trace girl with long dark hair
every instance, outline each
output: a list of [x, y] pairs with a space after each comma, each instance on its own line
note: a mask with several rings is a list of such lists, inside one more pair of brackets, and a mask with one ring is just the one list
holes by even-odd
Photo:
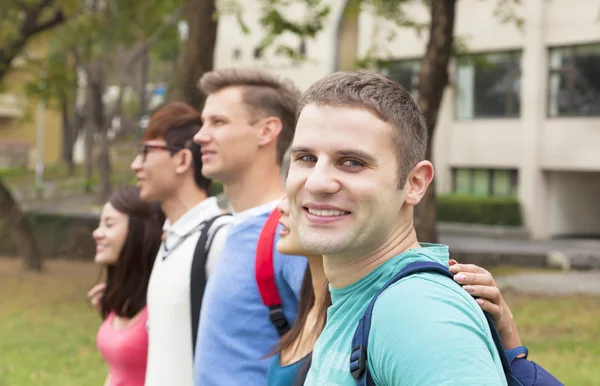
[[145, 380], [148, 346], [146, 296], [151, 270], [161, 242], [162, 224], [164, 218], [158, 209], [151, 204], [140, 200], [138, 188], [127, 186], [116, 189], [103, 208], [98, 228], [93, 232], [96, 248], [95, 262], [106, 267], [106, 286], [99, 305], [100, 313], [103, 320], [97, 335], [97, 346], [108, 365], [109, 371], [105, 382], [105, 386], [143, 386]]

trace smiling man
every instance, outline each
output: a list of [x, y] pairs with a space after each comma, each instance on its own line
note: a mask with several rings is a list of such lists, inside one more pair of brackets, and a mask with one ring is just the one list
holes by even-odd
[[[427, 132], [425, 120], [413, 99], [405, 89], [385, 76], [369, 73], [341, 72], [329, 76], [311, 86], [301, 98], [286, 189], [302, 246], [311, 252], [324, 255], [324, 269], [330, 284], [332, 302], [326, 326], [315, 346], [306, 385], [355, 385], [349, 369], [353, 335], [359, 320], [373, 296], [403, 267], [415, 261], [433, 261], [447, 266], [449, 249], [445, 246], [419, 243], [414, 229], [413, 210], [425, 193], [434, 175], [433, 165], [425, 159]], [[475, 301], [449, 278], [431, 273], [420, 273], [399, 281], [384, 291], [375, 304], [369, 338], [367, 364], [374, 381], [379, 385], [505, 385], [502, 367], [484, 315]]]
[[[148, 362], [145, 386], [179, 385], [188, 386], [193, 385], [193, 365], [194, 331], [197, 327], [198, 313], [192, 318], [192, 292], [201, 299], [203, 290], [200, 283], [206, 278], [198, 275], [211, 275], [224, 243], [232, 220], [231, 216], [222, 216], [215, 197], [207, 197], [211, 181], [201, 174], [202, 165], [200, 147], [191, 141], [202, 125], [200, 112], [188, 105], [180, 102], [171, 102], [158, 110], [153, 114], [143, 138], [139, 153], [130, 167], [136, 174], [141, 200], [158, 201], [167, 218], [163, 229], [165, 236], [152, 270], [147, 293], [149, 337]], [[205, 266], [199, 265], [199, 270], [192, 269], [197, 247], [207, 250]]]

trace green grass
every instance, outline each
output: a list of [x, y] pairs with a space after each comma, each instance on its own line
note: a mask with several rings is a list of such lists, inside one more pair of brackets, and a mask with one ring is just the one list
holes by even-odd
[[[99, 317], [87, 306], [86, 292], [95, 283], [98, 276], [98, 268], [89, 263], [48, 260], [46, 266], [46, 273], [39, 275], [22, 273], [18, 260], [0, 259], [0, 386], [19, 386], [23, 385], [58, 386], [102, 385], [106, 372], [106, 367], [95, 346], [95, 336], [100, 323]], [[516, 318], [522, 340], [531, 350], [530, 358], [545, 367], [567, 385], [600, 385], [600, 297], [580, 296], [547, 297], [522, 295], [508, 289], [504, 294]]]
[[522, 341], [530, 350], [530, 359], [540, 364], [550, 371], [566, 385], [584, 385], [589, 386], [600, 385], [600, 317], [600, 297], [578, 295], [546, 297], [538, 296], [524, 296], [511, 291], [504, 291], [504, 296], [514, 315]]
[[47, 273], [40, 275], [22, 273], [16, 260], [0, 259], [0, 386], [43, 385], [62, 385], [66, 386], [95, 385], [102, 385], [106, 374], [106, 367], [95, 346], [95, 336], [101, 319], [86, 304], [86, 293], [98, 277], [98, 268], [89, 263], [59, 262], [47, 263]]

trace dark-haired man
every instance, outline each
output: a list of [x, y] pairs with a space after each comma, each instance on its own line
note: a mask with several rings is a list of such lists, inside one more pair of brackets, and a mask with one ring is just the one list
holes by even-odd
[[506, 385], [502, 364], [484, 315], [475, 300], [448, 277], [432, 273], [419, 273], [396, 282], [383, 291], [374, 305], [370, 329], [363, 338], [369, 341], [367, 349], [359, 348], [354, 375], [350, 371], [350, 359], [354, 349], [353, 338], [360, 319], [374, 296], [399, 272], [411, 262], [426, 262], [447, 266], [449, 255], [447, 246], [419, 243], [413, 224], [413, 210], [425, 193], [434, 175], [433, 165], [426, 160], [427, 130], [424, 118], [412, 97], [403, 87], [382, 75], [360, 72], [343, 72], [330, 75], [312, 85], [301, 97], [286, 190], [301, 244], [306, 250], [324, 257], [325, 274], [330, 284], [332, 305], [328, 310], [327, 324], [315, 345], [306, 385], [356, 385], [355, 376], [362, 376], [367, 369], [375, 385]]
[[[146, 386], [163, 386], [168, 385], [189, 386], [193, 384], [193, 351], [198, 317], [191, 317], [194, 301], [191, 295], [202, 297], [203, 287], [194, 287], [200, 282], [204, 282], [205, 278], [197, 275], [211, 274], [222, 248], [232, 219], [230, 215], [216, 218], [222, 214], [215, 197], [208, 197], [211, 180], [202, 175], [202, 157], [199, 146], [191, 141], [202, 125], [200, 113], [184, 103], [172, 102], [157, 110], [152, 117], [142, 140], [140, 151], [131, 165], [136, 176], [141, 198], [150, 201], [158, 201], [167, 218], [164, 227], [164, 239], [154, 265], [148, 288], [147, 299], [149, 322], [149, 344]], [[206, 265], [192, 274], [193, 262], [197, 247], [206, 249]], [[206, 226], [211, 219], [215, 219], [210, 226]], [[205, 245], [199, 245], [204, 239]]]

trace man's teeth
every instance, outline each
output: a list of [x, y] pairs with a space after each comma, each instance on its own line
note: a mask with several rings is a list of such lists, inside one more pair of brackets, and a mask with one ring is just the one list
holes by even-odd
[[341, 216], [346, 214], [349, 213], [344, 211], [330, 210], [320, 210], [308, 208], [309, 213], [318, 216], [328, 217], [333, 216]]

